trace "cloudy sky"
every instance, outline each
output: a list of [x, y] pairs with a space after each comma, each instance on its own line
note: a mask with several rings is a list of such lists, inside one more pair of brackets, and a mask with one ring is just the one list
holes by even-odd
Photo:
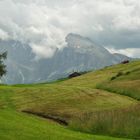
[[9, 40], [11, 39], [23, 42], [29, 44], [33, 49], [36, 54], [41, 57], [52, 57], [53, 53], [56, 48], [62, 48], [65, 44], [65, 36], [69, 33], [76, 33], [91, 38], [95, 42], [105, 47], [112, 52], [118, 52], [133, 57], [140, 57], [140, 0], [0, 0], [0, 40]]

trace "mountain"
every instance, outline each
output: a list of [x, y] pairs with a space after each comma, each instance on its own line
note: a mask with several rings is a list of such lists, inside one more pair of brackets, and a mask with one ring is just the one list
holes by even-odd
[[125, 56], [118, 54], [112, 54], [107, 50], [103, 47], [96, 44], [91, 40], [88, 38], [83, 37], [79, 35], [71, 33], [67, 35], [66, 40], [67, 45], [61, 50], [57, 49], [53, 57], [45, 59], [35, 60], [35, 55], [32, 51], [31, 47], [26, 44], [22, 44], [21, 42], [10, 40], [12, 41], [0, 41], [0, 52], [7, 51], [8, 51], [8, 57], [5, 63], [6, 63], [7, 67], [7, 75], [2, 79], [4, 83], [10, 84], [14, 84], [21, 83], [19, 84], [28, 83], [35, 83], [40, 82], [49, 81], [68, 76], [71, 72], [76, 71], [85, 71], [94, 70], [105, 67], [106, 66], [118, 63], [129, 58]]
[[123, 60], [129, 60], [130, 58], [129, 57], [118, 53], [115, 53], [113, 54], [117, 61], [118, 60], [120, 62]]

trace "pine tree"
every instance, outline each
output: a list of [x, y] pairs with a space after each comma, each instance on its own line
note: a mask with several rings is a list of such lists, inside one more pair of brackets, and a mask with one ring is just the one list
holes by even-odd
[[0, 78], [4, 75], [5, 75], [7, 71], [6, 70], [6, 66], [3, 62], [3, 59], [4, 61], [7, 57], [7, 52], [3, 52], [5, 53], [0, 54]]

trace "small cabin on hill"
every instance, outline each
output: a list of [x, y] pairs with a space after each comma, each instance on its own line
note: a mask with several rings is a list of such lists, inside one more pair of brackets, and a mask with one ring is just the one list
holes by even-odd
[[125, 64], [129, 63], [129, 60], [124, 60], [126, 61], [122, 61], [121, 64]]
[[71, 74], [70, 73], [69, 78], [72, 78], [80, 76], [81, 74], [77, 72], [75, 72]]

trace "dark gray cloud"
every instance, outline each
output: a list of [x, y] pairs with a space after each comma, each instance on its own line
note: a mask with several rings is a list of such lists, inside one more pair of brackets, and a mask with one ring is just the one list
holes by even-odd
[[138, 53], [140, 46], [140, 1], [136, 0], [0, 0], [0, 39], [5, 40], [12, 39], [20, 41], [29, 44], [38, 57], [51, 57], [56, 48], [61, 48], [65, 46], [65, 37], [69, 32], [77, 33], [90, 38], [94, 41], [98, 43], [111, 50], [115, 50], [117, 52], [122, 52], [128, 54], [132, 53], [132, 56], [136, 56], [140, 57], [140, 52]]

